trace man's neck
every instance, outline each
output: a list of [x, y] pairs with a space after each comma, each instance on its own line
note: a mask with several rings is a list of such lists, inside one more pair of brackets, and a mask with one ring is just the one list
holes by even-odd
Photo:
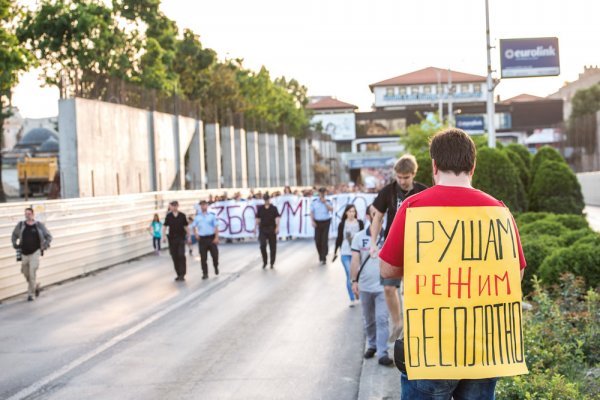
[[452, 172], [447, 173], [445, 172], [438, 172], [437, 180], [436, 185], [445, 186], [452, 186], [457, 187], [472, 188], [470, 176], [468, 174], [464, 173], [457, 175]]
[[410, 185], [411, 186], [407, 189], [404, 189], [401, 185], [396, 182], [398, 188], [404, 192], [410, 192], [414, 187], [414, 183]]
[[27, 219], [26, 222], [27, 224], [31, 225], [35, 223], [35, 219], [30, 219], [32, 220]]

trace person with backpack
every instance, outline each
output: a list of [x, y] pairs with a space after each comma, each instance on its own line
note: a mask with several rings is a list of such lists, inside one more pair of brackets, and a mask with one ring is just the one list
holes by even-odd
[[[352, 279], [352, 289], [355, 296], [361, 300], [365, 333], [367, 337], [367, 349], [363, 357], [367, 359], [377, 356], [379, 365], [392, 366], [393, 362], [388, 353], [388, 339], [389, 331], [388, 320], [389, 316], [384, 294], [384, 288], [380, 279], [379, 260], [376, 253], [373, 257], [370, 252], [371, 248], [370, 244], [371, 238], [370, 227], [360, 231], [354, 236], [351, 247], [352, 253], [351, 273]], [[371, 221], [376, 212], [373, 206], [368, 206], [366, 216], [367, 220]], [[377, 245], [382, 245], [380, 240]]]
[[352, 290], [352, 285], [350, 281], [350, 270], [352, 255], [351, 245], [354, 237], [358, 232], [364, 229], [364, 222], [357, 218], [357, 212], [356, 207], [352, 204], [348, 204], [345, 209], [341, 221], [338, 226], [338, 231], [335, 246], [333, 261], [337, 258], [338, 248], [341, 252], [341, 261], [345, 271], [346, 277], [346, 285], [350, 301], [350, 307], [354, 307], [357, 300]]
[[[384, 215], [386, 213], [387, 221], [384, 233], [384, 238], [387, 238], [391, 226], [396, 214], [396, 212], [408, 197], [427, 189], [427, 186], [414, 180], [418, 167], [416, 159], [413, 155], [405, 154], [398, 160], [394, 166], [394, 172], [395, 176], [392, 182], [382, 188], [373, 202], [374, 214], [371, 230], [371, 255], [374, 256], [378, 250], [376, 243], [382, 230]], [[385, 296], [393, 325], [391, 331], [389, 340], [393, 342], [401, 335], [403, 327], [402, 314], [402, 306], [400, 297], [398, 292], [400, 287], [401, 279], [382, 279], [382, 283], [384, 287]]]
[[33, 301], [34, 297], [38, 297], [40, 293], [40, 284], [36, 282], [36, 276], [39, 265], [39, 259], [49, 247], [52, 240], [52, 236], [43, 223], [35, 220], [33, 209], [29, 207], [25, 209], [25, 220], [18, 223], [15, 227], [12, 234], [12, 245], [17, 251], [17, 261], [21, 261], [21, 271], [28, 283], [28, 301]]

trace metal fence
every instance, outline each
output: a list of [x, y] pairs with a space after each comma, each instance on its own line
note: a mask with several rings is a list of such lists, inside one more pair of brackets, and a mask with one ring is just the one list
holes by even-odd
[[[89, 273], [93, 271], [128, 261], [152, 252], [151, 238], [148, 229], [154, 213], [164, 216], [169, 201], [176, 199], [180, 202], [180, 210], [186, 214], [193, 211], [193, 206], [199, 199], [223, 193], [223, 189], [196, 191], [156, 192], [117, 196], [14, 203], [0, 204], [0, 300], [26, 292], [26, 283], [20, 271], [20, 263], [16, 261], [16, 255], [11, 243], [11, 234], [17, 223], [23, 219], [24, 209], [30, 206], [36, 210], [36, 218], [46, 224], [54, 238], [51, 247], [43, 256], [38, 271], [38, 281], [45, 286]], [[271, 191], [282, 190], [282, 188], [254, 189]], [[248, 190], [240, 190], [243, 197], [248, 195]]]
[[[120, 78], [95, 74], [87, 71], [82, 75], [81, 79], [75, 82], [70, 82], [65, 79], [61, 82], [60, 93], [61, 98], [71, 98], [78, 97], [92, 100], [96, 100], [125, 105], [137, 108], [184, 116], [201, 120], [201, 106], [199, 101], [191, 101], [176, 95], [167, 94], [158, 90], [149, 89], [124, 80]], [[210, 114], [214, 110], [205, 110]]]
[[562, 152], [565, 157], [574, 170], [579, 173], [583, 172], [600, 171], [600, 142], [599, 144], [600, 128], [598, 122], [600, 119], [600, 111], [599, 113], [584, 115], [570, 120], [567, 125], [567, 133], [565, 142], [563, 144]]

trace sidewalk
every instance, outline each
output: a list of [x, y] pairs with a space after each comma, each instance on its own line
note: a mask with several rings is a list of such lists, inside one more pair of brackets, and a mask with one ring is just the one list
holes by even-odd
[[[378, 364], [377, 357], [370, 359], [363, 359], [363, 363], [360, 378], [358, 400], [400, 400], [400, 373], [396, 367], [386, 367]], [[390, 345], [389, 352], [391, 357], [393, 354], [393, 345]]]
[[589, 206], [589, 205], [585, 207], [584, 212], [586, 216], [591, 228], [596, 231], [600, 233], [600, 207], [598, 206]]

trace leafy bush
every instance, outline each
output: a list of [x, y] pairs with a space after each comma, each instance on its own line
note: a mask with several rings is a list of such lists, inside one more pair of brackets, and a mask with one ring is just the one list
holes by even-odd
[[595, 232], [591, 232], [587, 235], [582, 237], [575, 242], [574, 245], [582, 245], [587, 244], [600, 247], [600, 234]]
[[561, 236], [565, 246], [570, 246], [578, 242], [583, 239], [587, 239], [591, 235], [592, 238], [597, 235], [589, 228], [583, 228], [581, 229], [573, 230], [566, 233]]
[[535, 177], [540, 166], [546, 161], [554, 161], [566, 164], [565, 160], [559, 152], [555, 149], [549, 146], [543, 146], [537, 151], [533, 158], [531, 166], [531, 176]]
[[533, 289], [533, 284], [532, 279], [534, 275], [539, 275], [539, 268], [547, 257], [555, 250], [562, 247], [563, 243], [560, 237], [545, 235], [522, 235], [521, 239], [523, 251], [527, 262], [527, 266], [524, 271], [524, 275], [522, 285], [523, 294], [526, 295], [530, 293]]
[[577, 384], [573, 382], [569, 382], [565, 377], [559, 374], [555, 374], [540, 372], [540, 373], [522, 376], [517, 376], [513, 378], [504, 378], [497, 384], [496, 397], [499, 400], [553, 400], [576, 399], [585, 399], [579, 389]]
[[565, 274], [560, 278], [561, 285], [557, 293], [543, 289], [536, 278], [534, 282], [533, 311], [523, 313], [523, 326], [526, 360], [530, 373], [526, 375], [501, 379], [498, 384], [496, 394], [498, 400], [545, 399], [582, 399], [589, 400], [597, 398], [599, 387], [597, 380], [585, 378], [587, 370], [597, 365], [600, 345], [600, 294], [591, 290], [585, 292], [583, 281], [570, 274]]
[[515, 214], [515, 219], [517, 223], [518, 226], [520, 227], [525, 224], [541, 220], [549, 216], [553, 215], [553, 214], [545, 212], [525, 212], [527, 213], [523, 213]]
[[530, 170], [522, 159], [520, 155], [515, 151], [507, 148], [503, 150], [513, 165], [517, 170], [522, 183], [525, 189], [529, 188], [530, 182]]
[[503, 151], [484, 147], [478, 150], [477, 164], [473, 180], [473, 186], [489, 194], [502, 201], [513, 211], [519, 212], [525, 210], [525, 204], [522, 202], [525, 197], [523, 185], [520, 180], [516, 169]]
[[545, 211], [563, 214], [574, 214], [581, 215], [584, 205], [583, 198], [580, 185], [575, 175], [565, 162], [544, 161], [539, 167], [533, 178], [529, 195], [529, 208], [533, 211]]
[[549, 218], [545, 218], [531, 223], [522, 225], [520, 228], [520, 234], [524, 236], [529, 235], [542, 235], [544, 234], [553, 236], [558, 237], [568, 232], [568, 229], [564, 227], [560, 222], [550, 220]]
[[549, 216], [550, 219], [556, 221], [560, 223], [564, 226], [569, 229], [574, 230], [589, 228], [589, 224], [586, 218], [582, 215], [559, 214], [557, 215], [553, 215]]
[[[488, 137], [487, 133], [482, 135], [471, 135], [472, 140], [475, 144], [478, 151], [482, 148], [487, 148], [488, 146]], [[503, 149], [504, 145], [500, 142], [497, 139], [496, 144], [496, 148], [499, 149]]]
[[514, 143], [512, 143], [508, 145], [507, 144], [506, 149], [514, 152], [518, 154], [526, 166], [529, 171], [531, 168], [532, 160], [532, 156], [528, 149], [523, 145]]
[[540, 276], [545, 283], [550, 284], [555, 284], [559, 283], [559, 278], [562, 273], [566, 272], [570, 272], [577, 276], [582, 277], [588, 286], [594, 288], [600, 284], [600, 246], [588, 243], [576, 244], [570, 247], [557, 250], [548, 256], [543, 262], [539, 269]]

